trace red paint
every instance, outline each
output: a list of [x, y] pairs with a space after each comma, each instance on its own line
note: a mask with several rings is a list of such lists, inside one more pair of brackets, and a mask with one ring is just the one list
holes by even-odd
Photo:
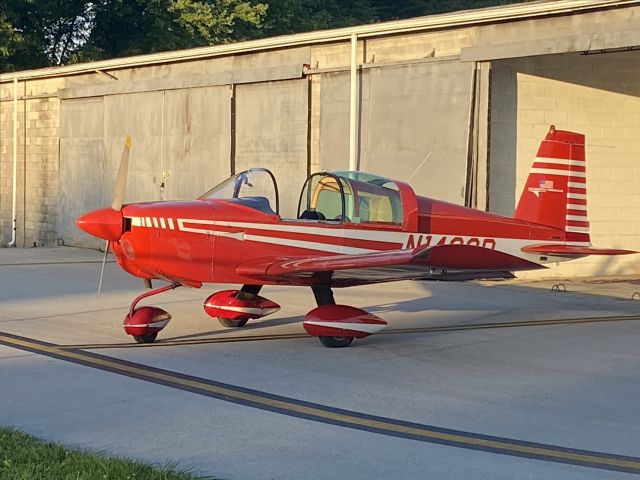
[[[376, 316], [361, 309], [349, 306], [341, 305], [323, 305], [311, 311], [305, 316], [303, 326], [306, 332], [313, 336], [346, 337], [362, 338], [371, 335], [371, 330], [365, 326], [373, 326], [374, 331], [378, 331], [386, 326], [387, 322]], [[328, 325], [326, 323], [339, 324], [345, 324], [344, 328]], [[357, 326], [362, 325], [361, 330]]]
[[94, 211], [88, 212], [77, 219], [77, 226], [84, 231], [92, 236], [111, 241], [115, 241], [119, 240], [123, 230], [123, 219], [122, 212], [111, 208], [104, 208]]
[[134, 310], [133, 313], [129, 313], [125, 318], [123, 322], [124, 329], [127, 334], [138, 336], [153, 334], [161, 331], [171, 319], [171, 315], [167, 312], [157, 307], [145, 306]]
[[[585, 155], [584, 151], [585, 137], [580, 134], [557, 130], [552, 126], [540, 146], [530, 174], [515, 212], [515, 218], [555, 228], [564, 231], [568, 225], [566, 218], [568, 204], [574, 204], [574, 199], [568, 197], [572, 193], [586, 193], [586, 187], [575, 191], [570, 184], [583, 184], [587, 181], [584, 176], [585, 168]], [[556, 162], [545, 162], [544, 159], [554, 159]], [[536, 169], [545, 169], [537, 172]]]
[[205, 300], [204, 307], [205, 312], [210, 316], [215, 318], [220, 317], [235, 320], [243, 320], [260, 318], [275, 312], [281, 308], [278, 304], [270, 300], [257, 295], [251, 299], [240, 299], [236, 298], [239, 292], [238, 290], [225, 290], [213, 294]]

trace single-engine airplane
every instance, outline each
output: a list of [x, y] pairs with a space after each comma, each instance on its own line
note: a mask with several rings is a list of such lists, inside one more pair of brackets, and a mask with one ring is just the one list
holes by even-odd
[[313, 173], [303, 185], [296, 218], [281, 218], [277, 184], [271, 171], [261, 168], [251, 169], [233, 176], [193, 201], [161, 201], [122, 205], [132, 139], [127, 139], [116, 182], [112, 206], [87, 213], [77, 220], [77, 225], [88, 234], [106, 240], [105, 259], [110, 246], [123, 270], [143, 279], [149, 288], [152, 279], [168, 280], [169, 284], [144, 293], [134, 300], [124, 320], [124, 330], [140, 343], [153, 342], [172, 316], [158, 307], [136, 307], [141, 299], [181, 286], [200, 287], [206, 283], [227, 283], [243, 285], [237, 290], [218, 291], [204, 301], [204, 311], [227, 327], [242, 327], [249, 321], [278, 311], [279, 305], [259, 295], [262, 285], [293, 285], [311, 287], [318, 306], [304, 317], [303, 328], [327, 347], [344, 347], [385, 327], [387, 322], [359, 308], [335, 304], [332, 288], [411, 279], [479, 278], [510, 272], [543, 268], [547, 264], [593, 255], [617, 255], [635, 253], [627, 250], [593, 248], [590, 241], [586, 189], [585, 136], [581, 134], [551, 128], [540, 146], [513, 219], [417, 195], [408, 184], [357, 171]]

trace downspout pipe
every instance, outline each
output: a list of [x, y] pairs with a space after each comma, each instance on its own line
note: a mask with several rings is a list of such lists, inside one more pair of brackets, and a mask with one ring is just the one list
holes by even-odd
[[350, 72], [350, 111], [349, 134], [349, 170], [354, 171], [358, 170], [357, 159], [356, 131], [357, 129], [357, 72], [357, 46], [358, 38], [357, 34], [351, 34], [351, 49]]
[[17, 171], [18, 149], [18, 77], [14, 77], [13, 82], [13, 146], [12, 150], [13, 158], [12, 193], [12, 234], [11, 241], [8, 245], [15, 248], [16, 244], [17, 205]]

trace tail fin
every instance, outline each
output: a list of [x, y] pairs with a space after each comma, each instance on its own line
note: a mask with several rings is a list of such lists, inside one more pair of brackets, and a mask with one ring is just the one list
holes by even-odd
[[515, 218], [560, 229], [566, 231], [566, 239], [573, 242], [590, 243], [589, 224], [587, 217], [585, 149], [585, 138], [582, 134], [558, 130], [552, 125], [545, 138], [541, 143], [514, 215]]

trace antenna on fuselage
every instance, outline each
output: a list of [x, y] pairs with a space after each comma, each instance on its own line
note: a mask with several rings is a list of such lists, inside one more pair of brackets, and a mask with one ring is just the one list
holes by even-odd
[[407, 183], [410, 183], [411, 181], [418, 172], [430, 157], [433, 153], [433, 149], [428, 152], [428, 153], [417, 168], [415, 170], [412, 174], [407, 181]]

